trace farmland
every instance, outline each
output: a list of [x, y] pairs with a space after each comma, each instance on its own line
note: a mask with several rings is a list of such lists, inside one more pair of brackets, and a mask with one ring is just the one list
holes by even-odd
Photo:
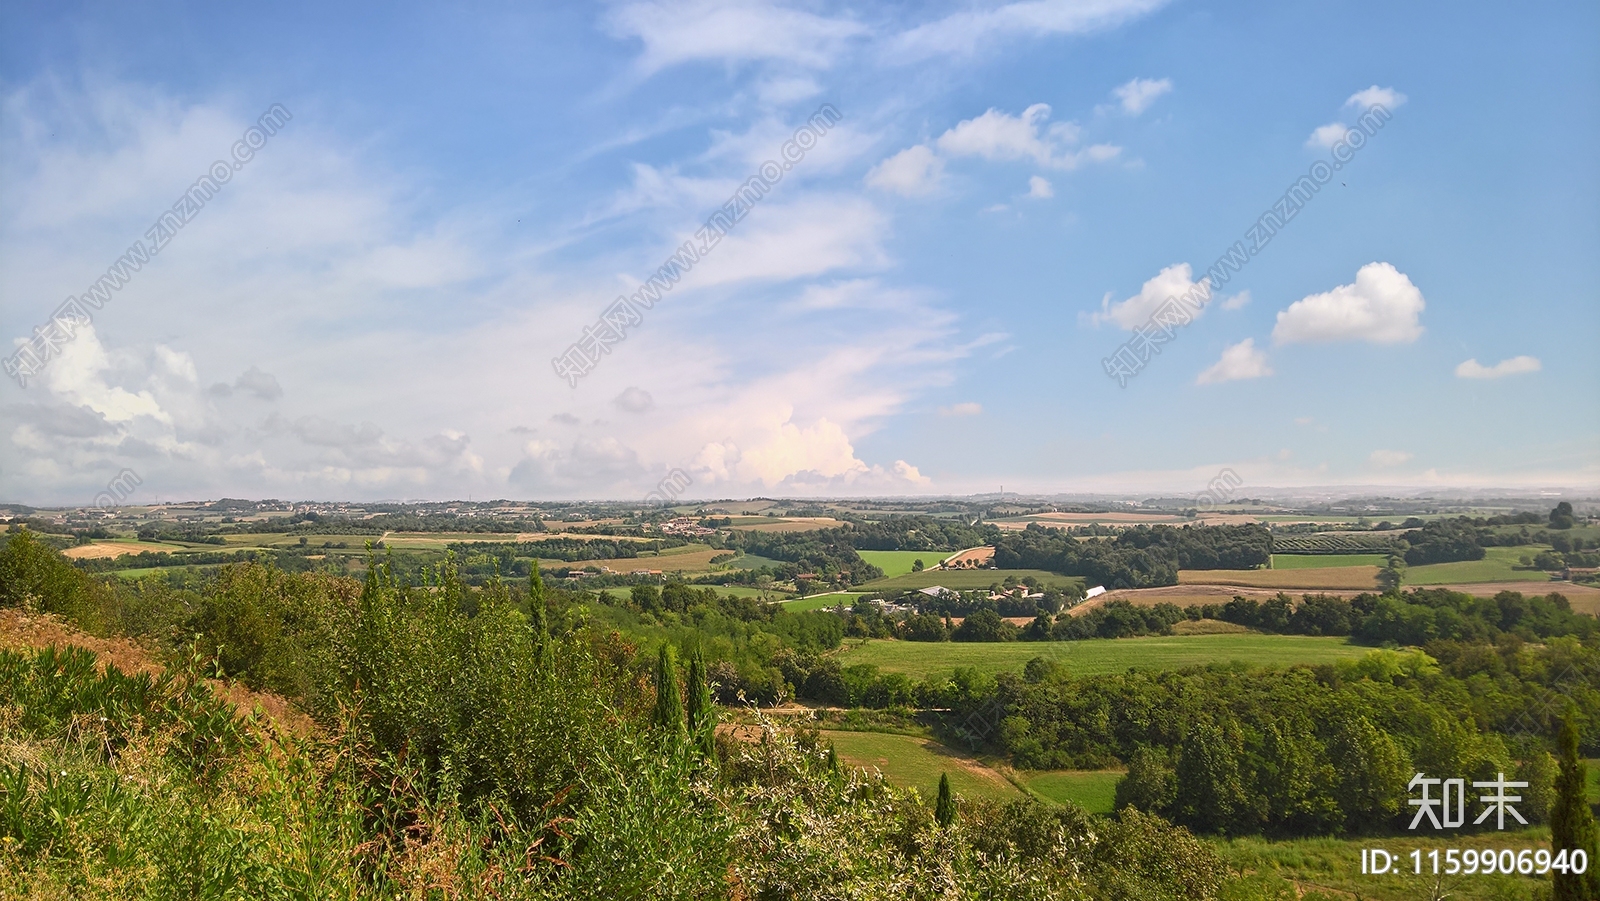
[[977, 760], [930, 739], [916, 736], [873, 732], [824, 731], [822, 737], [833, 744], [843, 766], [879, 770], [890, 781], [902, 786], [917, 789], [924, 799], [934, 799], [941, 773], [948, 773], [953, 792], [958, 796], [979, 797], [1005, 801], [1021, 797], [1021, 792], [1000, 774]]
[[1354, 566], [1366, 566], [1381, 567], [1386, 564], [1387, 556], [1383, 554], [1351, 554], [1331, 555], [1293, 554], [1273, 554], [1271, 560], [1271, 569], [1278, 570], [1315, 569]]
[[866, 584], [865, 588], [884, 591], [914, 589], [941, 586], [955, 590], [970, 590], [987, 588], [1003, 581], [1009, 576], [1019, 580], [1031, 576], [1037, 579], [1042, 585], [1063, 588], [1082, 587], [1082, 577], [1060, 575], [1042, 570], [1002, 570], [976, 569], [972, 570], [937, 570], [880, 579]]
[[883, 570], [886, 579], [911, 574], [914, 561], [921, 560], [926, 567], [934, 565], [951, 552], [945, 551], [884, 551], [862, 550], [857, 553], [867, 562]]
[[1347, 565], [1343, 566], [1276, 570], [1181, 570], [1179, 574], [1179, 585], [1221, 585], [1276, 589], [1335, 589], [1376, 590], [1379, 567], [1374, 565]]
[[1404, 574], [1404, 583], [1413, 586], [1439, 585], [1451, 583], [1519, 581], [1542, 577], [1543, 573], [1536, 570], [1518, 569], [1520, 557], [1533, 555], [1546, 548], [1541, 546], [1525, 547], [1493, 547], [1486, 549], [1486, 555], [1482, 560], [1441, 563], [1407, 568]]
[[1250, 633], [1104, 639], [1064, 642], [999, 642], [979, 643], [872, 640], [850, 642], [838, 653], [842, 665], [873, 664], [885, 672], [902, 673], [914, 679], [951, 671], [958, 667], [972, 667], [986, 674], [1018, 670], [1032, 657], [1043, 656], [1060, 661], [1075, 676], [1122, 672], [1130, 668], [1173, 669], [1223, 662], [1237, 661], [1266, 666], [1285, 666], [1301, 663], [1320, 663], [1359, 657], [1371, 650], [1341, 638], [1254, 634]]

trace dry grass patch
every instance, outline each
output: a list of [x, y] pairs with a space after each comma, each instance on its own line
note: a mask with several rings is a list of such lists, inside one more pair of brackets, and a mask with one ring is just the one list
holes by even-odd
[[129, 554], [136, 554], [147, 551], [170, 553], [174, 548], [155, 544], [127, 541], [107, 541], [75, 546], [62, 551], [62, 555], [70, 559], [107, 559]]
[[1217, 585], [1312, 591], [1328, 589], [1376, 590], [1379, 567], [1369, 565], [1285, 570], [1181, 570], [1178, 575], [1180, 585]]

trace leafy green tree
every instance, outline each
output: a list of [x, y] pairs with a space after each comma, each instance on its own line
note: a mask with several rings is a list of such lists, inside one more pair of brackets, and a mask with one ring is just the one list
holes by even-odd
[[949, 828], [954, 821], [956, 816], [956, 807], [953, 797], [947, 773], [942, 773], [940, 779], [935, 807], [935, 819], [942, 828]]
[[1131, 806], [1148, 813], [1161, 813], [1168, 809], [1176, 794], [1176, 777], [1165, 749], [1141, 744], [1128, 761], [1128, 773], [1118, 781], [1115, 790], [1114, 808], [1119, 811]]
[[1575, 520], [1573, 508], [1570, 502], [1562, 501], [1549, 513], [1549, 523], [1551, 528], [1563, 530], [1573, 528]]
[[1559, 751], [1559, 773], [1556, 784], [1556, 798], [1550, 813], [1552, 851], [1584, 849], [1589, 857], [1589, 866], [1584, 874], [1554, 872], [1552, 901], [1593, 901], [1600, 898], [1600, 865], [1596, 864], [1600, 852], [1595, 819], [1587, 801], [1587, 767], [1578, 754], [1578, 738], [1574, 720], [1576, 710], [1570, 710], [1562, 723], [1558, 739]]
[[701, 649], [695, 646], [690, 655], [687, 673], [687, 720], [688, 732], [702, 756], [709, 760], [714, 755], [716, 712], [711, 695], [707, 670]]
[[653, 724], [667, 735], [682, 739], [685, 735], [685, 716], [678, 677], [676, 651], [670, 642], [663, 642], [659, 652], [655, 676], [656, 696], [653, 719]]
[[922, 572], [925, 568], [924, 562], [920, 559], [913, 560], [912, 568], [912, 572]]
[[1339, 762], [1339, 777], [1333, 792], [1348, 829], [1359, 831], [1379, 826], [1397, 815], [1411, 775], [1409, 759], [1392, 738], [1377, 729], [1364, 715], [1344, 710], [1334, 716], [1326, 743], [1328, 760]]
[[1250, 799], [1241, 767], [1242, 748], [1237, 729], [1225, 715], [1220, 722], [1204, 718], [1192, 725], [1180, 746], [1176, 769], [1177, 786], [1172, 807], [1175, 820], [1198, 831], [1235, 834], [1248, 830], [1250, 822]]

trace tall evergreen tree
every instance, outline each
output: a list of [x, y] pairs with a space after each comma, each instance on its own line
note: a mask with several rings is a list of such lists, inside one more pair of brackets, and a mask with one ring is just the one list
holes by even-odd
[[535, 661], [541, 672], [548, 672], [551, 663], [552, 649], [548, 625], [545, 590], [537, 559], [533, 559], [531, 567], [529, 589], [530, 630], [533, 646]]
[[1553, 852], [1583, 849], [1588, 857], [1588, 870], [1582, 874], [1553, 872], [1553, 901], [1595, 901], [1600, 898], [1600, 865], [1596, 865], [1600, 850], [1597, 846], [1597, 829], [1595, 819], [1587, 801], [1587, 767], [1578, 754], [1578, 739], [1572, 710], [1563, 720], [1559, 736], [1559, 773], [1556, 786], [1556, 797], [1550, 816]]
[[707, 670], [700, 647], [696, 647], [690, 654], [687, 673], [687, 721], [689, 733], [702, 755], [708, 759], [714, 754], [716, 714], [710, 691]]
[[685, 735], [685, 725], [684, 712], [677, 669], [677, 659], [674, 647], [668, 642], [663, 644], [659, 652], [655, 678], [657, 696], [653, 718], [654, 724], [664, 732], [681, 740]]
[[935, 819], [941, 827], [949, 827], [954, 821], [956, 814], [956, 807], [953, 797], [947, 773], [942, 773], [939, 785], [935, 807]]

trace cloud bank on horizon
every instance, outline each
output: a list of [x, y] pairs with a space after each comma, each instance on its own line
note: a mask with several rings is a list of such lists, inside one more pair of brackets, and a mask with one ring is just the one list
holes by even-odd
[[[1574, 77], [1559, 98], [1540, 79], [1593, 65], [1593, 50], [1574, 37], [1600, 20], [1507, 24], [1473, 12], [1453, 46], [1436, 43], [1420, 11], [1375, 36], [1356, 20], [1303, 29], [1214, 5], [1046, 0], [908, 9], [750, 0], [619, 2], [587, 13], [478, 11], [443, 29], [424, 5], [400, 4], [386, 30], [335, 8], [309, 37], [286, 15], [242, 8], [207, 16], [22, 4], [0, 45], [0, 316], [9, 355], [38, 344], [54, 311], [105, 273], [275, 103], [294, 116], [58, 347], [32, 383], [0, 382], [0, 502], [85, 503], [125, 468], [141, 474], [138, 500], [221, 495], [289, 498], [642, 497], [674, 469], [694, 479], [685, 496], [949, 494], [991, 490], [1198, 490], [1224, 465], [1255, 485], [1391, 484], [1600, 487], [1600, 361], [1587, 345], [1598, 329], [1600, 182], [1575, 177], [1600, 150], [1600, 124], [1569, 109], [1600, 107], [1600, 86]], [[1394, 116], [1223, 286], [1204, 268], [1377, 106]], [[553, 373], [551, 359], [689, 246], [696, 257], [573, 389]], [[1209, 299], [1124, 391], [1099, 362], [1172, 298], [1191, 291]], [[826, 102], [844, 117], [795, 160], [784, 144]], [[1518, 128], [1481, 131], [1482, 112], [1516, 102]], [[739, 208], [713, 244], [700, 229], [731, 201]], [[1259, 56], [1293, 30], [1297, 50]], [[751, 195], [769, 160], [782, 176]], [[1170, 49], [1209, 46], [1205, 61]]]

